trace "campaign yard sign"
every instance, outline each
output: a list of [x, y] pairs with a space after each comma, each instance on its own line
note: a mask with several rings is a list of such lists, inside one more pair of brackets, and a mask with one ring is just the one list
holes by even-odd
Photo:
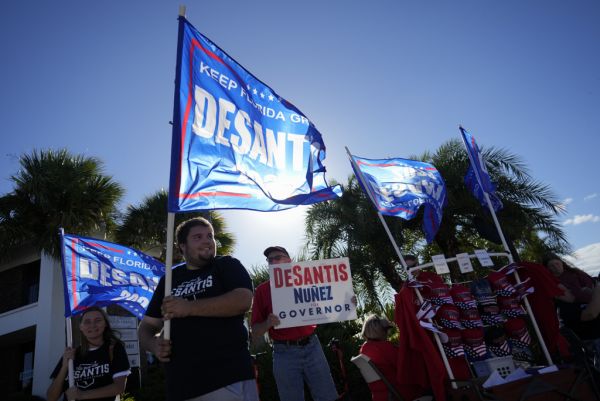
[[357, 319], [356, 306], [352, 301], [354, 295], [350, 267], [348, 258], [336, 258], [323, 260], [298, 262], [270, 265], [270, 282], [273, 312], [281, 322], [276, 329]]
[[140, 359], [139, 346], [137, 332], [138, 322], [137, 317], [108, 315], [111, 327], [113, 329], [117, 332], [120, 339], [124, 344], [125, 348], [131, 367], [140, 367]]

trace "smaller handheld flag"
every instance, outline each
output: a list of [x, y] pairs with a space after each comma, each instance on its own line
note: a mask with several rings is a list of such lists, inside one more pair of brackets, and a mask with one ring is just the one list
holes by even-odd
[[[400, 158], [388, 159], [367, 159], [355, 156], [350, 156], [354, 159], [353, 167], [362, 187], [370, 196], [379, 212], [386, 215], [395, 216], [408, 220], [414, 219], [421, 205], [424, 205], [423, 229], [428, 243], [432, 242], [438, 230], [442, 219], [443, 209], [447, 201], [445, 184], [441, 176], [435, 167], [428, 163]], [[360, 172], [355, 170], [360, 168]]]
[[65, 317], [79, 314], [92, 305], [101, 307], [113, 304], [118, 304], [132, 313], [140, 319], [142, 318], [160, 278], [165, 272], [164, 265], [150, 256], [144, 254], [137, 250], [113, 243], [96, 239], [61, 233], [62, 239], [62, 266], [64, 283], [65, 309]]
[[492, 182], [489, 176], [486, 165], [479, 148], [473, 136], [466, 131], [463, 127], [459, 127], [466, 149], [469, 155], [470, 164], [464, 179], [466, 186], [476, 199], [478, 199], [483, 207], [488, 207], [484, 192], [488, 194], [494, 210], [496, 212], [502, 209], [503, 205], [501, 201], [495, 193], [496, 187]]

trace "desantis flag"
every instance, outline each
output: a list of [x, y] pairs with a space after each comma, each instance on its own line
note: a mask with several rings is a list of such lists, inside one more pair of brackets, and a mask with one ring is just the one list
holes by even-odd
[[166, 272], [163, 264], [153, 258], [138, 251], [124, 246], [101, 240], [66, 234], [62, 234], [62, 260], [65, 302], [65, 317], [78, 314], [93, 305], [102, 307], [112, 304], [118, 304], [132, 313], [140, 319], [142, 318], [161, 276]]
[[470, 164], [464, 179], [466, 186], [476, 199], [477, 198], [484, 207], [489, 207], [485, 199], [484, 192], [488, 193], [494, 212], [502, 209], [503, 205], [501, 201], [494, 192], [496, 188], [489, 176], [486, 165], [479, 148], [473, 136], [466, 131], [463, 127], [459, 127], [466, 148], [469, 155]]
[[[388, 159], [369, 159], [353, 156], [353, 168], [364, 190], [368, 192], [376, 207], [383, 214], [394, 216], [409, 220], [416, 216], [419, 208], [424, 205], [423, 229], [428, 243], [432, 242], [440, 225], [446, 200], [446, 190], [444, 181], [435, 167], [428, 163], [400, 158]], [[356, 170], [354, 166], [360, 168], [360, 173]], [[364, 181], [359, 178], [363, 177]]]
[[221, 209], [247, 209], [263, 211], [275, 211], [337, 198], [342, 194], [340, 187], [329, 187], [325, 180], [325, 146], [320, 133], [304, 114], [255, 77], [192, 26], [184, 17], [179, 17], [178, 60], [174, 111], [169, 202], [169, 212]]

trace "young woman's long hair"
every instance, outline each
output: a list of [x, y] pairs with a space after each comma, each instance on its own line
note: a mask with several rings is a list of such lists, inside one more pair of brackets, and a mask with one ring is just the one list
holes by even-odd
[[[94, 311], [99, 312], [102, 316], [105, 322], [105, 328], [102, 335], [104, 344], [114, 347], [115, 343], [122, 343], [117, 333], [112, 328], [109, 321], [108, 316], [104, 310], [99, 307], [93, 306], [85, 310], [81, 315], [81, 321], [86, 314]], [[90, 349], [90, 345], [86, 337], [81, 332], [81, 343], [80, 347], [81, 355], [85, 355]]]
[[577, 267], [571, 265], [565, 261], [565, 260], [554, 253], [548, 253], [543, 256], [542, 260], [542, 264], [546, 267], [548, 267], [549, 262], [553, 260], [558, 260], [562, 262], [565, 271], [569, 270], [576, 271], [583, 273], [593, 279], [588, 273], [581, 269]]

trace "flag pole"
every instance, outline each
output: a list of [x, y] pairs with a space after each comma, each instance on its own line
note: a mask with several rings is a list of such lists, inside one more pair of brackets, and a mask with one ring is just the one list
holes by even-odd
[[[167, 222], [167, 235], [165, 269], [165, 297], [171, 295], [172, 283], [172, 273], [173, 255], [174, 233], [174, 229], [175, 213], [169, 212]], [[171, 320], [165, 320], [163, 326], [163, 339], [169, 340], [170, 338]]]
[[[386, 222], [385, 221], [381, 212], [377, 210], [378, 216], [394, 248], [404, 270], [410, 278], [410, 274], [405, 260]], [[444, 363], [448, 376], [451, 381], [453, 388], [456, 388], [455, 378], [444, 350], [440, 339], [438, 333], [433, 332], [433, 335]], [[377, 205], [374, 197], [368, 187], [360, 169], [354, 160], [351, 153], [347, 147], [345, 147], [347, 153], [355, 172], [359, 174], [359, 179], [363, 184], [368, 196], [373, 204], [373, 205]], [[424, 302], [423, 298], [418, 288], [414, 288], [414, 289], [421, 304]], [[432, 323], [432, 319], [428, 318], [429, 323]]]
[[[64, 243], [64, 228], [60, 227], [59, 232], [61, 248], [61, 265], [63, 276], [63, 286], [66, 286], [65, 272], [64, 253], [65, 244]], [[72, 329], [71, 316], [65, 318], [66, 330], [66, 335], [67, 347], [73, 347], [73, 342]], [[74, 363], [73, 359], [68, 359], [68, 382], [69, 388], [75, 386], [74, 375]], [[67, 300], [65, 297], [65, 312], [67, 308]], [[64, 288], [64, 292], [66, 295], [66, 288]]]
[[[169, 211], [167, 221], [166, 257], [165, 264], [165, 290], [164, 295], [165, 297], [171, 295], [172, 285], [172, 271], [173, 257], [174, 231], [175, 213]], [[179, 18], [177, 62], [177, 66], [179, 66], [180, 55], [182, 42], [181, 34], [182, 30], [182, 23], [181, 19], [185, 18], [186, 10], [186, 5], [180, 5], [178, 14]], [[181, 117], [178, 114], [179, 107], [177, 103], [179, 87], [179, 80], [176, 78], [174, 93], [173, 129], [179, 125], [174, 123]], [[170, 320], [165, 320], [163, 326], [163, 339], [170, 340], [171, 323]], [[176, 77], [179, 77], [179, 68], [176, 68]]]
[[[66, 317], [66, 331], [67, 343], [67, 347], [72, 348], [73, 346], [72, 326], [71, 317]], [[69, 388], [75, 386], [74, 377], [74, 363], [73, 359], [68, 359], [68, 378]]]
[[[489, 195], [482, 184], [482, 180], [479, 174], [479, 170], [477, 168], [473, 167], [473, 171], [484, 195], [485, 200], [504, 248], [508, 256], [510, 264], [514, 262], [514, 259], [506, 240], [491, 201]], [[553, 364], [552, 360], [536, 320], [527, 297], [522, 297], [528, 314], [530, 318], [535, 332], [545, 357], [549, 365]], [[464, 128], [459, 125], [459, 129], [463, 135], [461, 137], [465, 146], [469, 160], [472, 166], [477, 166], [476, 165], [464, 135]], [[513, 273], [518, 285], [522, 282], [516, 268]]]

